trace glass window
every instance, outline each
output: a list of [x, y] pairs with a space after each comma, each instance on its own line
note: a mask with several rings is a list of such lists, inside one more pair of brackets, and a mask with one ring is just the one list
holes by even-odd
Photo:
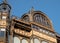
[[34, 39], [34, 43], [39, 43], [41, 42], [37, 39]]
[[49, 43], [46, 41], [42, 41], [42, 43]]
[[33, 28], [37, 30], [39, 30], [39, 27], [35, 25], [32, 25], [32, 29]]
[[34, 17], [33, 21], [34, 20], [36, 22], [40, 23], [40, 14], [35, 14]]
[[4, 31], [0, 31], [0, 37], [4, 37], [5, 33]]
[[6, 16], [2, 16], [2, 19], [6, 19]]
[[49, 27], [50, 27], [50, 25], [48, 21], [46, 25]]
[[31, 28], [35, 28], [34, 24], [33, 26], [32, 24]]
[[28, 41], [24, 39], [23, 38], [22, 43], [28, 43]]
[[26, 22], [30, 21], [29, 20], [29, 16], [26, 16], [22, 19]]
[[34, 13], [33, 20], [33, 21], [41, 24], [45, 26], [50, 27], [50, 23], [49, 23], [47, 18], [44, 16], [40, 14], [36, 13], [35, 15]]
[[18, 37], [14, 37], [14, 43], [20, 43], [20, 39]]

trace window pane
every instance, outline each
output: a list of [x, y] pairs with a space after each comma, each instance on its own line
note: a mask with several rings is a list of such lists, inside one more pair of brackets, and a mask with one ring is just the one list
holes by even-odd
[[33, 28], [37, 30], [39, 30], [39, 27], [35, 25], [32, 25], [32, 29]]
[[43, 41], [41, 42], [43, 43], [47, 43], [49, 42]]
[[40, 15], [39, 14], [35, 14], [33, 19], [35, 20], [33, 21], [40, 23]]
[[23, 38], [22, 43], [28, 43], [28, 41], [24, 39]]
[[26, 16], [22, 19], [26, 22], [29, 22], [29, 16]]
[[33, 17], [33, 21], [41, 24], [45, 26], [50, 27], [50, 23], [46, 20], [49, 20], [44, 16], [40, 14], [38, 14], [36, 13]]
[[39, 43], [41, 42], [37, 39], [34, 39], [34, 43]]
[[4, 37], [4, 31], [0, 31], [0, 37]]
[[18, 37], [14, 37], [14, 43], [20, 43], [20, 39]]

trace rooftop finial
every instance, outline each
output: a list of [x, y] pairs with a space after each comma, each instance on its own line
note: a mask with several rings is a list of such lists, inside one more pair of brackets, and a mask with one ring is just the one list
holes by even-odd
[[31, 11], [34, 11], [34, 7], [32, 5]]
[[32, 13], [34, 10], [34, 8], [33, 5], [29, 12], [30, 13]]

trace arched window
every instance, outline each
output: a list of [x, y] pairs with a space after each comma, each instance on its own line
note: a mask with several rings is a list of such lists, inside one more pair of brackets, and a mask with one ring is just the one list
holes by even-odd
[[41, 42], [37, 39], [34, 39], [34, 43], [39, 43]]
[[39, 14], [35, 14], [33, 18], [34, 21], [39, 23], [40, 21], [40, 15]]
[[18, 37], [14, 37], [14, 43], [20, 43], [20, 39]]
[[24, 40], [23, 38], [22, 43], [28, 43], [28, 42], [25, 38]]
[[41, 14], [37, 13], [33, 15], [33, 21], [41, 24], [45, 26], [50, 27], [50, 25], [47, 18]]
[[23, 19], [25, 22], [29, 22], [29, 15], [28, 17], [27, 15], [23, 17]]
[[5, 33], [4, 31], [0, 31], [0, 37], [4, 37]]
[[44, 16], [43, 16], [40, 14], [35, 14], [33, 17], [33, 21], [39, 23], [44, 24], [45, 20]]
[[42, 43], [49, 43], [46, 41], [42, 41]]

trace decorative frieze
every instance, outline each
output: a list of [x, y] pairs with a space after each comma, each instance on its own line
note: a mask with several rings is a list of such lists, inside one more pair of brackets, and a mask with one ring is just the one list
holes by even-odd
[[27, 32], [19, 29], [14, 29], [14, 32], [17, 34], [29, 37], [32, 35], [32, 30], [31, 32]]

